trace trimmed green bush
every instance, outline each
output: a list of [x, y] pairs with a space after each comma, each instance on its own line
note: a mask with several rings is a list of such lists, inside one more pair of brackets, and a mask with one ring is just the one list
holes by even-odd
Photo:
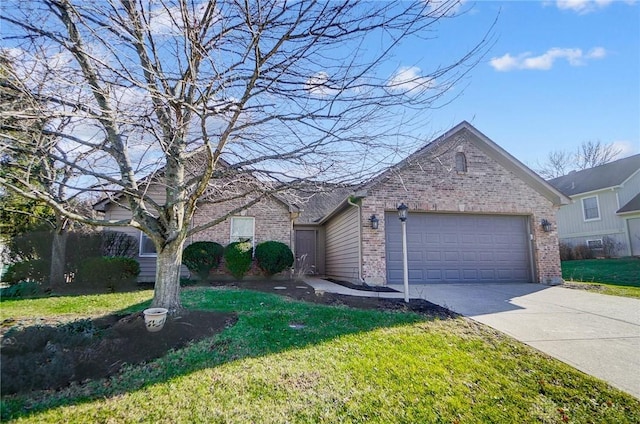
[[257, 245], [255, 252], [257, 263], [260, 268], [266, 275], [271, 276], [291, 267], [294, 261], [294, 257], [290, 247], [281, 242], [275, 241], [267, 241]]
[[2, 281], [10, 284], [16, 284], [25, 281], [35, 281], [41, 283], [47, 282], [49, 273], [50, 262], [40, 259], [30, 259], [11, 264], [7, 267], [6, 271], [2, 276]]
[[40, 283], [33, 281], [23, 281], [5, 288], [0, 289], [0, 298], [19, 298], [36, 297], [42, 294]]
[[252, 246], [251, 242], [232, 242], [225, 248], [224, 253], [225, 264], [227, 268], [233, 276], [241, 280], [251, 266], [252, 260]]
[[217, 242], [200, 241], [191, 244], [184, 249], [182, 257], [182, 263], [188, 268], [190, 272], [197, 275], [201, 281], [207, 281], [210, 271], [218, 267], [222, 258], [224, 251], [224, 247]]
[[85, 260], [81, 263], [78, 270], [78, 274], [74, 283], [91, 288], [106, 289], [112, 293], [124, 287], [133, 285], [140, 272], [140, 266], [137, 260], [131, 258], [121, 257], [93, 257]]

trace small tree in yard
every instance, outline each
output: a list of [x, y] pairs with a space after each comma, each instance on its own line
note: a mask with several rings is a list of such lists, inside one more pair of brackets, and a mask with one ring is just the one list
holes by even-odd
[[[183, 246], [189, 236], [213, 226], [288, 187], [309, 181], [354, 182], [370, 176], [425, 140], [416, 132], [430, 107], [481, 59], [488, 45], [487, 38], [451, 59], [449, 66], [439, 61], [426, 71], [390, 62], [393, 52], [404, 40], [420, 40], [425, 57], [436, 26], [455, 16], [460, 1], [424, 2], [279, 1], [131, 0], [80, 1], [74, 0], [4, 1], [0, 15], [9, 78], [2, 77], [2, 85], [34, 101], [18, 109], [0, 105], [0, 123], [10, 116], [47, 123], [38, 129], [40, 137], [21, 137], [19, 127], [0, 130], [1, 156], [25, 158], [20, 161], [9, 161], [0, 178], [2, 190], [49, 205], [63, 225], [68, 219], [96, 226], [131, 226], [144, 232], [153, 242], [158, 257], [152, 306], [181, 309], [179, 275]], [[112, 203], [131, 212], [126, 219], [104, 219], [76, 209], [68, 199], [106, 195]], [[223, 212], [200, 225], [191, 225], [196, 208], [208, 202], [229, 205]], [[44, 185], [34, 183], [34, 167], [45, 160], [53, 172], [45, 173]], [[150, 190], [151, 185], [162, 189], [162, 200]]]

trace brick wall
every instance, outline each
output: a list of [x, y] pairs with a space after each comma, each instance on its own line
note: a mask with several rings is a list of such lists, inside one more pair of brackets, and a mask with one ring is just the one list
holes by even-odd
[[[249, 208], [236, 216], [255, 217], [255, 244], [271, 240], [280, 241], [291, 247], [292, 243], [292, 226], [288, 207], [281, 202], [268, 198]], [[193, 222], [194, 227], [207, 223], [227, 213], [235, 207], [232, 201], [218, 204], [205, 204], [200, 206], [194, 215]], [[230, 241], [231, 222], [229, 218], [220, 223], [196, 234], [189, 242], [200, 241], [214, 241], [226, 246]]]
[[[473, 142], [473, 135], [465, 131], [450, 138], [421, 157], [416, 157], [400, 170], [388, 174], [386, 178], [373, 185], [362, 202], [363, 226], [363, 275], [366, 281], [372, 284], [382, 284], [386, 283], [385, 236], [385, 211], [393, 211], [394, 220], [397, 205], [403, 202], [409, 206], [410, 211], [430, 212], [489, 213], [530, 216], [533, 238], [533, 257], [535, 265], [534, 274], [539, 282], [556, 283], [561, 276], [556, 220], [557, 207], [510, 171], [504, 168], [481, 150]], [[456, 171], [455, 156], [458, 151], [465, 154], [467, 162], [467, 172], [461, 173]], [[553, 231], [546, 233], [541, 230], [540, 221], [544, 218], [553, 224]], [[371, 230], [368, 219], [374, 213], [380, 220], [378, 230]]]

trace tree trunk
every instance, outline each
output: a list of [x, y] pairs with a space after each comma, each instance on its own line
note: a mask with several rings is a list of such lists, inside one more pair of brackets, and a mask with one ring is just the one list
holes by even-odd
[[65, 228], [65, 222], [66, 220], [61, 217], [57, 217], [56, 222], [56, 227], [53, 233], [51, 252], [51, 262], [49, 280], [49, 287], [52, 289], [63, 286], [66, 282], [65, 278], [66, 248], [68, 236], [68, 232]]
[[154, 298], [151, 306], [166, 308], [172, 313], [174, 313], [182, 308], [180, 297], [180, 272], [183, 246], [185, 241], [184, 238], [179, 238], [165, 245], [160, 249], [156, 245], [157, 253], [156, 276], [154, 291]]

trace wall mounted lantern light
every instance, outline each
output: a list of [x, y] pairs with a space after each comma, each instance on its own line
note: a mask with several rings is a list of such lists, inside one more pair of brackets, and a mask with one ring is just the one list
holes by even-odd
[[400, 221], [405, 222], [407, 218], [407, 216], [408, 206], [403, 203], [401, 203], [397, 208]]
[[542, 219], [541, 224], [541, 226], [544, 232], [550, 232], [552, 229], [552, 224], [546, 219]]
[[375, 230], [377, 230], [379, 226], [379, 220], [376, 216], [375, 214], [371, 215], [371, 216], [369, 220], [371, 224], [371, 228]]

